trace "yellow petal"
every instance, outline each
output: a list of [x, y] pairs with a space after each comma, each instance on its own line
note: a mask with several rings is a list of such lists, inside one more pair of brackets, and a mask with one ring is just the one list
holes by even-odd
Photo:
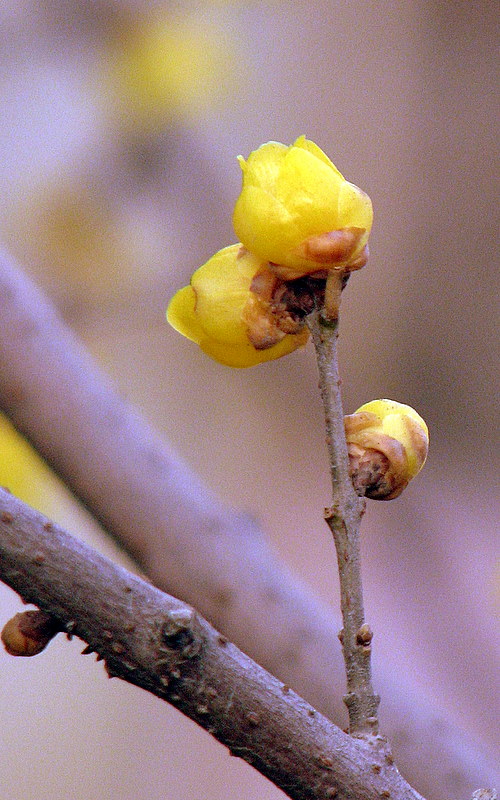
[[264, 261], [282, 263], [283, 252], [292, 250], [302, 237], [301, 233], [296, 227], [290, 213], [280, 201], [272, 194], [255, 185], [246, 185], [243, 189], [236, 203], [233, 216], [233, 225], [238, 238], [244, 243], [246, 248], [257, 255]]
[[[346, 181], [341, 186], [338, 204], [338, 228], [355, 227], [364, 228], [367, 233], [366, 240], [372, 227], [373, 215], [372, 203], [369, 196], [355, 185]], [[367, 243], [365, 239], [363, 246]]]
[[286, 207], [302, 236], [339, 228], [337, 213], [339, 193], [344, 180], [341, 176], [322, 161], [306, 150], [292, 147], [283, 160], [276, 185], [276, 195]]
[[270, 141], [263, 145], [257, 150], [252, 152], [246, 161], [240, 156], [238, 157], [247, 185], [261, 186], [267, 189], [274, 184], [278, 176], [281, 164], [287, 154], [289, 148], [278, 142]]
[[384, 420], [388, 415], [407, 415], [416, 421], [423, 429], [427, 437], [429, 436], [428, 427], [423, 418], [411, 406], [388, 399], [378, 399], [366, 403], [359, 408], [355, 413], [362, 412], [368, 412], [376, 415], [380, 420]]
[[196, 296], [191, 286], [186, 286], [181, 289], [174, 295], [169, 304], [167, 311], [167, 320], [171, 326], [185, 337], [198, 344], [203, 336], [203, 330], [195, 313], [196, 300]]
[[306, 344], [309, 337], [309, 331], [305, 328], [298, 335], [286, 335], [283, 340], [271, 347], [263, 350], [257, 350], [250, 343], [239, 345], [230, 345], [208, 339], [200, 341], [200, 348], [208, 355], [220, 363], [235, 368], [246, 368], [277, 359], [290, 353]]
[[223, 249], [216, 254], [204, 265], [193, 274], [191, 284], [196, 296], [196, 314], [203, 326], [204, 336], [221, 342], [238, 344], [246, 341], [246, 326], [242, 318], [242, 312], [247, 300], [252, 278], [261, 265], [261, 261], [249, 252], [239, 256], [242, 247], [238, 244]]
[[303, 135], [298, 137], [293, 146], [301, 148], [306, 150], [329, 166], [339, 177], [343, 179], [343, 176], [333, 163], [318, 145], [316, 145], [313, 141], [309, 140]]

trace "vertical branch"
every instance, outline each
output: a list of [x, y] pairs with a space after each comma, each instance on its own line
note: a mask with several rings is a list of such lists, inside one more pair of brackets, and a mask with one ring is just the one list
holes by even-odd
[[337, 355], [338, 319], [327, 319], [317, 311], [309, 316], [308, 321], [315, 347], [320, 378], [319, 383], [325, 413], [326, 437], [331, 473], [333, 494], [331, 507], [325, 510], [325, 518], [333, 534], [337, 555], [340, 583], [343, 629], [339, 635], [342, 644], [347, 678], [347, 693], [344, 699], [349, 712], [349, 728], [351, 734], [360, 736], [373, 735], [378, 731], [377, 713], [379, 698], [373, 691], [371, 672], [371, 643], [372, 633], [364, 618], [360, 555], [359, 526], [364, 511], [365, 501], [356, 494], [349, 473], [349, 461], [345, 437]]

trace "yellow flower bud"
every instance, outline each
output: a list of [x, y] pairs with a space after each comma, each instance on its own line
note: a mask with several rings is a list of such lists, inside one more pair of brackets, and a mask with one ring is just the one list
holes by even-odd
[[414, 409], [407, 405], [385, 399], [380, 399], [364, 404], [354, 414], [346, 416], [344, 420], [353, 481], [357, 489], [368, 497], [387, 500], [398, 497], [411, 479], [421, 470], [427, 457], [429, 436], [426, 423]]
[[245, 247], [263, 260], [276, 265], [275, 270], [283, 279], [289, 280], [326, 269], [356, 269], [366, 264], [368, 236], [372, 225], [373, 212], [370, 198], [360, 189], [347, 181], [317, 145], [302, 136], [290, 147], [276, 142], [268, 142], [252, 153], [246, 161], [240, 156], [240, 163], [243, 173], [243, 186], [235, 207], [233, 221], [236, 234]]
[[262, 262], [238, 243], [218, 252], [193, 274], [190, 285], [179, 290], [170, 301], [167, 312], [167, 320], [178, 332], [199, 345], [202, 350], [218, 362], [233, 367], [249, 367], [265, 361], [276, 359], [291, 352], [306, 343], [309, 334], [306, 326], [296, 325], [293, 330], [274, 315], [270, 303], [273, 277], [266, 269]]

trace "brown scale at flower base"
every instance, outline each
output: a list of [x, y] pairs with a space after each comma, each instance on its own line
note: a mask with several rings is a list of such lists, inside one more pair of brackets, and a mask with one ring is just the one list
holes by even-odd
[[257, 349], [265, 349], [282, 340], [285, 335], [297, 335], [305, 329], [305, 317], [315, 309], [323, 306], [326, 280], [323, 276], [285, 281], [278, 277], [273, 268], [274, 265], [264, 265], [254, 277], [250, 285], [250, 294], [241, 315], [247, 326], [247, 334], [253, 346]]

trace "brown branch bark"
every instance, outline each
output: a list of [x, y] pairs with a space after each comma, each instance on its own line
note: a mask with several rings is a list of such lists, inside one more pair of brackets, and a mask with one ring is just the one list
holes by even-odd
[[109, 674], [136, 685], [173, 704], [230, 749], [231, 753], [244, 759], [295, 800], [379, 800], [383, 796], [395, 800], [422, 800], [421, 795], [412, 789], [400, 775], [381, 737], [375, 737], [370, 744], [352, 739], [241, 652], [190, 607], [127, 572], [77, 540], [8, 493], [0, 489], [0, 577], [28, 601], [54, 616], [62, 627], [84, 640], [104, 661]]
[[347, 693], [344, 698], [349, 714], [349, 729], [351, 734], [369, 736], [378, 733], [378, 708], [380, 697], [375, 694], [372, 683], [371, 660], [371, 630], [365, 623], [361, 569], [360, 526], [365, 507], [365, 500], [357, 495], [350, 477], [349, 461], [345, 436], [337, 352], [338, 322], [338, 303], [340, 299], [341, 276], [333, 275], [339, 287], [336, 315], [334, 319], [326, 319], [317, 311], [309, 316], [308, 323], [315, 347], [319, 374], [319, 385], [325, 413], [326, 437], [332, 483], [332, 506], [325, 510], [325, 518], [332, 532], [337, 554], [343, 627], [340, 636], [346, 669], [347, 683]]
[[[340, 624], [288, 571], [274, 556], [254, 522], [223, 507], [138, 415], [119, 398], [41, 292], [20, 272], [6, 255], [0, 254], [0, 405], [87, 507], [122, 544], [160, 588], [193, 604], [224, 634], [333, 720], [342, 724], [343, 663], [337, 636]], [[431, 798], [470, 796], [476, 786], [494, 784], [494, 771], [478, 748], [415, 690], [398, 682], [389, 666], [377, 672], [377, 685], [384, 698], [384, 732], [396, 743], [395, 754], [399, 766], [409, 780]]]

